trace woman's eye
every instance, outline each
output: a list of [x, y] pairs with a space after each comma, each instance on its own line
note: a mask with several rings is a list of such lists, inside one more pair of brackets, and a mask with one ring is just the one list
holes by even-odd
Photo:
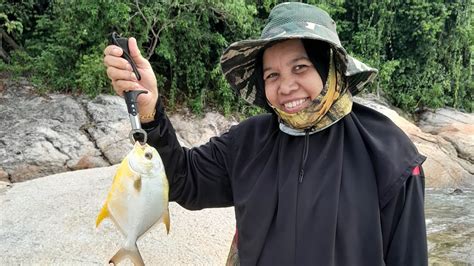
[[267, 75], [264, 79], [264, 80], [271, 79], [272, 79], [278, 76], [278, 74], [276, 73], [271, 73]]
[[298, 66], [294, 66], [296, 67], [294, 68], [296, 72], [300, 72], [307, 68], [309, 66], [305, 65], [296, 65]]

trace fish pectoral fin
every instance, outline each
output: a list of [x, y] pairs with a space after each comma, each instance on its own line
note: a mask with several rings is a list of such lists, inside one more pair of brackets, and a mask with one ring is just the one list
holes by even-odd
[[163, 223], [165, 224], [166, 228], [167, 234], [169, 234], [170, 228], [170, 220], [169, 209], [167, 209], [163, 214]]
[[104, 204], [96, 220], [96, 229], [104, 219], [110, 216], [110, 214], [109, 212], [106, 204]]
[[138, 191], [136, 192], [140, 192], [142, 184], [142, 179], [140, 177], [136, 177], [138, 178], [134, 179], [133, 187], [134, 185], [134, 188]]
[[109, 265], [111, 263], [115, 265], [116, 265], [127, 257], [130, 258], [130, 259], [135, 266], [144, 266], [145, 264], [136, 244], [135, 245], [130, 248], [130, 249], [123, 247], [119, 250], [117, 252], [109, 261]]

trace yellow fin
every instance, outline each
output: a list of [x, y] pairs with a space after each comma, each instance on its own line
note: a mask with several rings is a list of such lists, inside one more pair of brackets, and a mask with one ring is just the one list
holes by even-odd
[[163, 223], [165, 224], [167, 232], [167, 234], [169, 234], [170, 226], [170, 220], [169, 209], [167, 209], [163, 214]]
[[106, 218], [110, 216], [108, 209], [106, 204], [104, 204], [96, 220], [96, 229], [102, 221]]

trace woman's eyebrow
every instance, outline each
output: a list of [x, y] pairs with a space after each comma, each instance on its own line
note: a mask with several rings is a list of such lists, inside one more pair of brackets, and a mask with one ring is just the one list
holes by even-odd
[[[302, 60], [306, 60], [310, 61], [309, 60], [308, 56], [304, 55], [301, 56], [296, 58], [295, 58], [291, 60], [287, 63], [287, 66], [291, 65], [298, 61]], [[264, 72], [272, 69], [271, 67], [267, 67], [263, 69], [262, 73], [264, 73]]]
[[264, 73], [269, 70], [271, 70], [271, 67], [267, 67], [263, 69], [262, 73]]
[[302, 56], [301, 56], [291, 60], [287, 65], [290, 65], [298, 61], [302, 60], [306, 60], [310, 61], [309, 60], [308, 56], [304, 55]]

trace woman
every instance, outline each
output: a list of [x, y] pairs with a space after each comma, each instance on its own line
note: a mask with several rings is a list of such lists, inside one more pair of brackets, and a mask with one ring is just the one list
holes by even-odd
[[171, 124], [159, 99], [155, 76], [149, 64], [139, 53], [135, 40], [131, 38], [129, 42], [131, 52], [143, 78], [137, 82], [128, 63], [120, 57], [122, 51], [113, 45], [106, 48], [104, 62], [115, 90], [120, 95], [126, 90], [146, 88], [150, 93], [138, 98], [141, 112], [148, 115], [142, 116], [143, 127], [148, 131], [149, 143], [157, 148], [164, 161], [170, 184], [170, 199], [189, 209], [234, 206], [238, 233], [235, 239], [241, 265], [427, 265], [426, 233], [423, 209], [424, 179], [420, 165], [425, 159], [401, 130], [386, 117], [373, 110], [352, 102], [352, 96], [360, 91], [364, 85], [375, 77], [376, 71], [348, 55], [338, 39], [335, 23], [327, 13], [313, 6], [299, 3], [283, 3], [273, 9], [260, 39], [243, 41], [232, 44], [224, 53], [221, 59], [223, 73], [234, 90], [248, 102], [267, 109], [270, 113], [249, 118], [220, 136], [199, 147], [188, 149], [180, 147]]

